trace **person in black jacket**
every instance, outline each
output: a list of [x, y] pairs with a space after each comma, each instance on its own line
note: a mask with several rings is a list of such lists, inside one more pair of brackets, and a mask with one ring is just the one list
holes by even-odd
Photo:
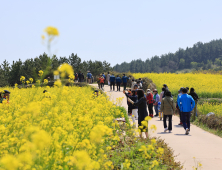
[[78, 74], [79, 82], [82, 82], [82, 74], [80, 70]]
[[168, 86], [165, 84], [163, 84], [163, 88], [165, 88], [165, 89], [164, 93], [162, 97], [163, 99], [166, 95], [166, 92], [170, 92]]
[[[135, 128], [136, 121], [134, 120], [138, 119], [138, 107], [134, 105], [132, 105], [129, 101], [128, 107], [129, 105], [128, 110], [130, 109], [132, 114], [132, 118], [134, 126]], [[134, 90], [132, 90], [131, 95], [124, 90], [123, 92], [126, 96], [126, 97], [131, 99], [133, 102], [137, 102], [138, 98], [136, 94], [136, 91]]]
[[192, 112], [190, 112], [194, 115], [192, 115], [193, 121], [194, 121], [197, 115], [197, 103], [199, 98], [194, 89], [195, 88], [191, 88], [190, 91], [189, 95], [191, 95], [195, 102], [195, 106]]
[[148, 115], [147, 108], [147, 103], [146, 99], [144, 95], [144, 91], [142, 90], [137, 90], [138, 101], [136, 102], [133, 101], [129, 98], [128, 97], [128, 101], [134, 105], [134, 106], [138, 106], [138, 116], [139, 114], [138, 121], [138, 128], [142, 130], [141, 131], [140, 137], [142, 137], [142, 132], [145, 132], [146, 138], [148, 138], [148, 124], [146, 121], [146, 125], [142, 124], [143, 121], [145, 121], [145, 119]]

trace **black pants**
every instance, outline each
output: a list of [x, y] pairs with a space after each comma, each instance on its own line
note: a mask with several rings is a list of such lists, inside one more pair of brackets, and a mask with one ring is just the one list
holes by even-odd
[[125, 91], [126, 89], [126, 87], [127, 83], [123, 83], [124, 89]]
[[185, 131], [187, 127], [189, 130], [190, 128], [190, 119], [191, 113], [189, 112], [181, 112], [182, 121]]
[[167, 125], [166, 120], [168, 116], [168, 122], [169, 120], [168, 126], [168, 130], [172, 130], [172, 115], [164, 115], [163, 120], [164, 128], [167, 128]]
[[153, 116], [153, 103], [149, 104], [148, 103], [149, 116]]
[[178, 110], [179, 111], [180, 121], [182, 124], [182, 119], [181, 112], [182, 111]]
[[104, 87], [104, 83], [102, 83], [101, 85], [102, 89]]
[[120, 91], [120, 84], [122, 84], [118, 82], [117, 84], [116, 82], [117, 86], [117, 91]]
[[111, 91], [113, 86], [113, 92], [115, 89], [115, 82], [110, 82], [110, 89]]
[[99, 84], [99, 89], [103, 88], [102, 87], [102, 84]]

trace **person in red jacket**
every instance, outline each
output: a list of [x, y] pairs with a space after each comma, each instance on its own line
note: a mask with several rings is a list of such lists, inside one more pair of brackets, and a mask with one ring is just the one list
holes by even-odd
[[102, 75], [99, 79], [100, 83], [100, 86], [103, 91], [103, 85], [105, 80], [103, 76]]
[[147, 93], [146, 98], [149, 112], [149, 116], [152, 117], [153, 117], [153, 95], [150, 91], [150, 89], [147, 89]]

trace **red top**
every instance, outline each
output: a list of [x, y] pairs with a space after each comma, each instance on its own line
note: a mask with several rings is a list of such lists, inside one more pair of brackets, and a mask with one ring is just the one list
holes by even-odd
[[150, 93], [146, 95], [146, 99], [148, 104], [152, 104], [153, 102], [153, 95], [154, 94]]
[[104, 78], [99, 78], [100, 82], [100, 83], [104, 83]]

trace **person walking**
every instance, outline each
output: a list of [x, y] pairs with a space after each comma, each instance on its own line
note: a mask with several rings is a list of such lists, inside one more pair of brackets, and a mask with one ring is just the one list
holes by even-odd
[[[136, 121], [134, 120], [138, 119], [138, 107], [134, 105], [133, 105], [129, 102], [131, 105], [129, 105], [131, 110], [132, 110], [132, 114], [133, 126], [136, 127], [135, 124], [136, 126]], [[129, 97], [134, 103], [137, 102], [138, 98], [136, 94], [135, 95], [135, 90], [131, 91], [132, 94], [130, 95], [129, 93], [127, 94], [124, 89], [123, 92], [126, 96], [128, 100]]]
[[79, 82], [82, 82], [82, 74], [80, 70], [78, 74]]
[[102, 73], [103, 78], [104, 76], [104, 80], [103, 87], [104, 87], [106, 79], [106, 77], [104, 73]]
[[190, 91], [189, 95], [193, 97], [191, 98], [193, 98], [195, 102], [195, 106], [192, 112], [191, 111], [192, 114], [192, 118], [194, 122], [197, 115], [197, 103], [199, 98], [194, 89], [195, 88], [191, 88]]
[[100, 75], [98, 75], [97, 80], [98, 87], [100, 90]]
[[84, 74], [82, 72], [82, 82], [84, 82]]
[[181, 113], [183, 126], [185, 130], [185, 134], [188, 135], [190, 130], [190, 118], [191, 112], [195, 106], [195, 102], [193, 98], [191, 98], [193, 97], [187, 94], [187, 89], [185, 88], [182, 89], [182, 94], [179, 98], [178, 101], [178, 105]]
[[[171, 92], [168, 91], [166, 94], [165, 98], [163, 99], [161, 104], [161, 108], [160, 110], [162, 111], [164, 116], [163, 116], [164, 132], [165, 132], [169, 130], [170, 133], [172, 130], [172, 116], [174, 112], [175, 114], [175, 105], [173, 99], [172, 97], [171, 99]], [[168, 129], [167, 126], [166, 120], [168, 116]]]
[[169, 89], [167, 85], [165, 84], [163, 84], [163, 88], [165, 88], [164, 94], [163, 94], [162, 98], [164, 98], [167, 91], [168, 93]]
[[78, 73], [75, 73], [75, 81], [77, 84], [78, 80]]
[[88, 83], [91, 84], [92, 75], [89, 70], [87, 74]]
[[110, 91], [112, 91], [112, 87], [113, 87], [113, 91], [115, 91], [115, 76], [112, 74], [110, 77]]
[[147, 89], [147, 93], [146, 98], [149, 112], [149, 116], [152, 117], [153, 117], [153, 95], [150, 91], [150, 89]]
[[160, 102], [162, 102], [162, 98], [165, 91], [165, 88], [162, 88], [162, 92], [160, 94]]
[[103, 76], [101, 75], [100, 79], [99, 77], [100, 82], [100, 86], [102, 90], [104, 90], [103, 86], [104, 88], [104, 82], [105, 80]]
[[120, 91], [120, 87], [121, 83], [122, 82], [120, 77], [118, 76], [120, 75], [117, 75], [116, 80], [117, 87], [117, 91]]
[[108, 86], [110, 86], [110, 73], [108, 71], [107, 78]]
[[177, 97], [177, 103], [176, 107], [179, 113], [180, 121], [181, 122], [177, 125], [179, 125], [183, 126], [182, 119], [181, 112], [179, 108], [178, 103], [179, 98], [182, 94], [182, 90], [184, 89], [182, 86], [178, 92], [179, 93]]
[[132, 79], [131, 90], [134, 90], [134, 85], [135, 87], [136, 83], [134, 79]]
[[122, 79], [122, 80], [124, 88], [125, 91], [126, 89], [127, 81], [130, 79], [126, 76], [125, 75], [124, 73]]
[[153, 95], [154, 105], [153, 103], [155, 111], [156, 112], [155, 117], [159, 116], [158, 112], [159, 114], [158, 107], [158, 103], [160, 100], [160, 99], [157, 89], [155, 89], [153, 90], [154, 96]]
[[146, 137], [148, 140], [148, 122], [146, 127], [143, 122], [143, 125], [142, 123], [148, 115], [147, 109], [147, 105], [146, 98], [145, 98], [143, 90], [139, 90], [137, 91], [138, 101], [136, 102], [132, 101], [129, 97], [128, 100], [128, 101], [132, 103], [133, 105], [138, 107], [138, 126], [141, 130], [140, 138], [141, 136], [142, 138], [142, 132], [145, 132]]

